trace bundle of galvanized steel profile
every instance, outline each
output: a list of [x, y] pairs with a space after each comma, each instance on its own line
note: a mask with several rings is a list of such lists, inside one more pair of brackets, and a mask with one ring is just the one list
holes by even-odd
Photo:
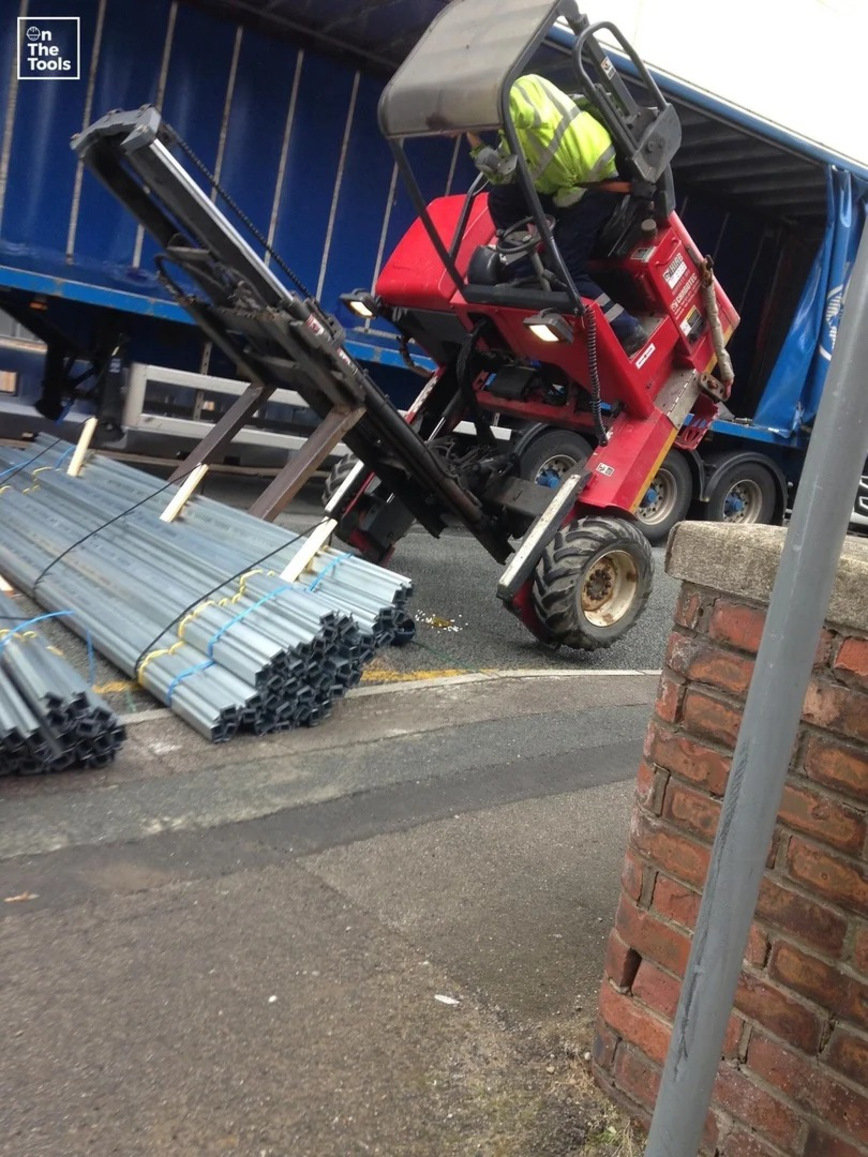
[[210, 740], [225, 741], [241, 729], [262, 733], [315, 723], [328, 715], [333, 701], [359, 682], [363, 666], [380, 646], [391, 642], [400, 626], [412, 588], [409, 580], [346, 554], [327, 549], [316, 556], [311, 577], [304, 582], [284, 582], [279, 575], [304, 543], [303, 537], [202, 498], [191, 498], [180, 521], [165, 524], [159, 517], [172, 493], [147, 474], [92, 454], [79, 477], [69, 477], [63, 468], [70, 446], [41, 436], [32, 450], [0, 450], [0, 570], [48, 610], [73, 609], [72, 629], [89, 630], [97, 649]]
[[76, 768], [100, 768], [112, 762], [123, 744], [125, 732], [116, 715], [91, 689], [70, 664], [45, 641], [13, 600], [0, 594], [0, 774], [37, 774]]

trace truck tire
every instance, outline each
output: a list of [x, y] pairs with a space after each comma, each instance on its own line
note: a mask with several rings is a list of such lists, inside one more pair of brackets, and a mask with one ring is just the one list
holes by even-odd
[[587, 517], [560, 531], [543, 555], [535, 576], [533, 591], [533, 604], [540, 621], [548, 633], [551, 642], [580, 650], [593, 651], [610, 646], [634, 626], [645, 608], [652, 589], [653, 559], [650, 545], [639, 528], [622, 519]]
[[774, 519], [777, 491], [775, 480], [770, 470], [757, 461], [746, 461], [724, 468], [718, 475], [705, 507], [705, 518], [710, 521], [738, 524], [768, 524]]
[[347, 454], [339, 460], [332, 468], [324, 484], [322, 495], [323, 506], [327, 506], [331, 499], [355, 467], [358, 461], [355, 455]]
[[583, 463], [590, 457], [592, 450], [590, 443], [582, 436], [569, 430], [551, 429], [530, 441], [526, 448], [520, 451], [519, 462], [519, 477], [556, 489], [564, 477], [577, 465]]
[[686, 517], [693, 497], [693, 477], [690, 467], [680, 451], [673, 450], [666, 457], [651, 482], [642, 502], [635, 512], [639, 527], [653, 546], [665, 542], [672, 528]]

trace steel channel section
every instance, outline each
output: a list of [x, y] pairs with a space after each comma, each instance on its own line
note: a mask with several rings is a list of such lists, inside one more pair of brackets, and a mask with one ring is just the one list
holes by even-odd
[[[165, 525], [157, 518], [169, 495], [146, 474], [91, 456], [81, 478], [72, 479], [54, 468], [69, 448], [42, 437], [37, 462], [30, 451], [0, 450], [0, 462], [7, 469], [20, 468], [0, 496], [4, 515], [0, 536], [0, 570], [51, 610], [75, 609], [70, 625], [81, 634], [90, 631], [99, 650], [209, 739], [224, 740], [241, 728], [261, 732], [317, 721], [329, 713], [332, 701], [360, 678], [362, 664], [395, 633], [412, 587], [407, 580], [336, 552], [327, 552], [311, 591], [298, 584], [287, 589], [273, 573], [247, 574], [243, 592], [227, 581], [249, 569], [251, 560], [273, 553], [275, 571], [300, 548], [303, 538], [199, 498], [188, 503], [183, 522]], [[177, 621], [188, 615], [181, 640]], [[244, 541], [246, 554], [229, 544]], [[213, 591], [209, 605], [199, 605]], [[145, 650], [154, 656], [142, 663]]]
[[[356, 564], [350, 568], [343, 565], [324, 578], [326, 589], [344, 592], [348, 609], [375, 614], [381, 613], [383, 600], [391, 602], [398, 588], [391, 574], [383, 580], [381, 569], [358, 560], [345, 560]], [[238, 532], [243, 527], [248, 544], [261, 556], [273, 549], [286, 547], [287, 532], [278, 529], [274, 535], [257, 534], [258, 523], [251, 526], [249, 517], [241, 515], [224, 519], [222, 525], [224, 533]], [[209, 514], [197, 504], [189, 510], [189, 521], [193, 526], [182, 531], [176, 526], [152, 528], [161, 535], [159, 546], [171, 550], [171, 545], [165, 541], [165, 535], [179, 534], [186, 547], [183, 553], [188, 554], [191, 548], [197, 547], [197, 557], [203, 561], [208, 551], [216, 549], [205, 539], [195, 539], [191, 532], [200, 521], [209, 522]], [[223, 573], [235, 573], [244, 561], [244, 556], [224, 549], [219, 560], [221, 566], [227, 568]], [[277, 554], [268, 568], [278, 571], [295, 552], [296, 547], [292, 545], [287, 548], [287, 554]], [[328, 558], [316, 560], [315, 565], [321, 573], [333, 560], [344, 557], [337, 552], [329, 552]], [[256, 593], [261, 596], [267, 593], [259, 582]], [[353, 577], [351, 581], [344, 577], [351, 568]], [[409, 586], [409, 580], [403, 580], [401, 586]], [[131, 521], [142, 515], [132, 514]], [[139, 493], [134, 500], [140, 500], [143, 494]], [[215, 513], [219, 516], [220, 509], [217, 505]], [[212, 521], [221, 524], [219, 517]]]
[[[106, 766], [114, 760], [124, 741], [125, 733], [117, 717], [63, 657], [50, 649], [17, 603], [0, 594], [0, 627], [4, 632], [0, 641], [0, 774], [35, 774], [64, 770], [71, 767], [93, 768]], [[15, 632], [27, 623], [26, 631]]]

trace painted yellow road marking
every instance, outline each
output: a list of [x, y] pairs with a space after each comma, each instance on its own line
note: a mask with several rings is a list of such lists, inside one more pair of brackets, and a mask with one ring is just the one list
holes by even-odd
[[138, 685], [134, 681], [125, 680], [123, 681], [114, 681], [94, 686], [93, 691], [97, 694], [102, 695], [116, 693], [122, 693], [136, 689]]
[[422, 681], [432, 679], [452, 677], [469, 674], [468, 669], [450, 668], [431, 670], [418, 670], [404, 671], [370, 668], [363, 672], [361, 681], [363, 684], [381, 682], [401, 682]]

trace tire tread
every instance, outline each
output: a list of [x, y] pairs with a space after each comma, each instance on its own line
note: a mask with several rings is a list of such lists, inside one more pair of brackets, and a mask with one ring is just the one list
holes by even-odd
[[[575, 649], [594, 651], [608, 647], [627, 632], [639, 618], [650, 596], [652, 583], [653, 559], [647, 538], [637, 526], [622, 519], [608, 519], [591, 516], [560, 530], [542, 556], [534, 579], [533, 600], [538, 617], [553, 641]], [[576, 594], [577, 583], [592, 559], [602, 550], [622, 549], [630, 553], [637, 568], [639, 590], [634, 606], [614, 628], [598, 628], [587, 622], [581, 612]]]

